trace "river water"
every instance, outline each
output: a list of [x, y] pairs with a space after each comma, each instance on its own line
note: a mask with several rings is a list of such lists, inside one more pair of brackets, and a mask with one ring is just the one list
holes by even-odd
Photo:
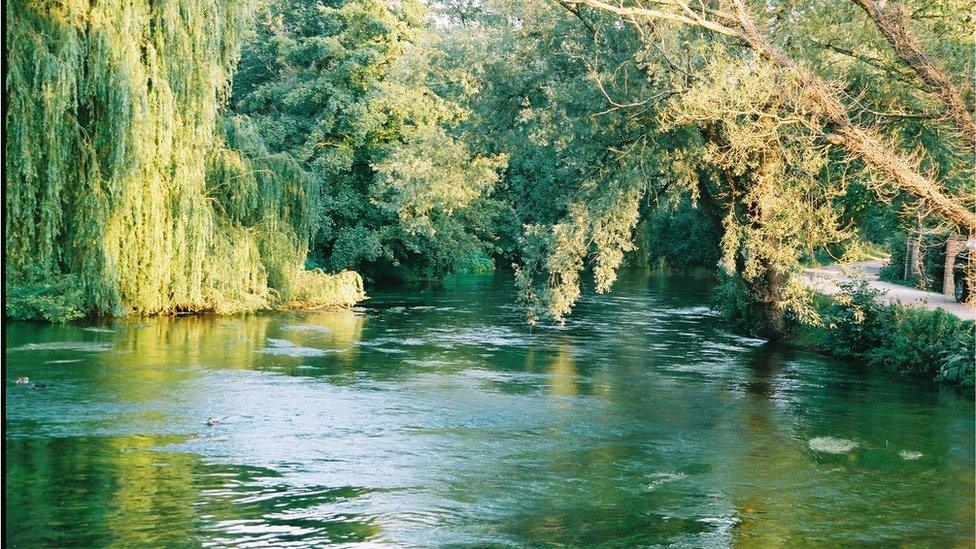
[[8, 324], [6, 355], [6, 533], [11, 546], [295, 546], [366, 543], [371, 546], [623, 546], [650, 545], [755, 547], [848, 544], [972, 546], [974, 542], [974, 410], [973, 397], [948, 388], [890, 379], [862, 366], [795, 352], [734, 335], [708, 307], [707, 286], [631, 273], [607, 296], [585, 296], [565, 328], [527, 328], [509, 276], [499, 274], [453, 278], [438, 288], [372, 292], [372, 298], [356, 311], [135, 319], [88, 325]]

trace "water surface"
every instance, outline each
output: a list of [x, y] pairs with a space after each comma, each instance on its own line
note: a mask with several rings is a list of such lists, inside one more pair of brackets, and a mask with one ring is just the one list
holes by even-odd
[[530, 330], [522, 321], [509, 276], [455, 278], [439, 288], [372, 292], [372, 298], [358, 311], [122, 320], [94, 325], [9, 324], [6, 329], [6, 536], [12, 546], [300, 546], [328, 544], [386, 546], [729, 546], [864, 545], [972, 546], [974, 542], [974, 409], [972, 397], [943, 387], [895, 380], [860, 366], [783, 349], [732, 334], [708, 307], [708, 288], [699, 283], [632, 274], [608, 296], [586, 296], [565, 327]]

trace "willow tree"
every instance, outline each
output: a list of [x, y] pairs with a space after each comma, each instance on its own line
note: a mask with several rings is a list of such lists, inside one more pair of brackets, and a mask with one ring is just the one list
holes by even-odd
[[966, 11], [960, 2], [924, 3], [909, 8], [897, 3], [879, 5], [870, 0], [770, 4], [731, 0], [693, 5], [677, 0], [653, 3], [581, 0], [570, 5], [578, 13], [585, 6], [590, 16], [611, 13], [640, 30], [650, 57], [666, 51], [677, 33], [693, 53], [676, 55], [689, 61], [677, 69], [686, 83], [662, 112], [662, 120], [694, 129], [703, 143], [696, 170], [712, 171], [713, 178], [699, 178], [691, 190], [722, 217], [727, 268], [746, 286], [746, 305], [754, 332], [772, 338], [784, 334], [786, 310], [815, 321], [790, 277], [799, 265], [798, 246], [821, 246], [844, 236], [832, 196], [842, 196], [854, 183], [873, 188], [882, 204], [908, 204], [909, 210], [951, 230], [972, 235], [976, 229], [972, 180], [973, 114], [963, 97], [973, 91], [972, 36], [966, 26]]
[[15, 312], [22, 316], [64, 317], [87, 313], [155, 313], [182, 310], [248, 310], [268, 306], [270, 299], [266, 271], [252, 230], [226, 214], [226, 205], [207, 191], [207, 160], [221, 147], [215, 127], [238, 55], [240, 34], [247, 24], [249, 7], [247, 0], [97, 1], [54, 1], [8, 0], [8, 49], [6, 175], [7, 293], [24, 298]]

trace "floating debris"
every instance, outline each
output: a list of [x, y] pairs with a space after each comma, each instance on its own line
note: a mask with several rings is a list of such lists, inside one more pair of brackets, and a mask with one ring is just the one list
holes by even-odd
[[46, 389], [47, 387], [48, 386], [44, 383], [36, 383], [32, 385], [33, 389]]
[[660, 472], [646, 475], [646, 478], [651, 479], [645, 486], [646, 490], [651, 491], [664, 484], [682, 479], [687, 477], [687, 474], [683, 473]]
[[810, 449], [817, 452], [832, 454], [842, 454], [850, 452], [858, 446], [858, 443], [845, 439], [833, 437], [816, 437], [809, 440], [809, 445]]
[[207, 419], [206, 425], [210, 427], [218, 426], [221, 422], [219, 420], [212, 417], [211, 417]]
[[29, 381], [29, 377], [18, 377], [16, 380], [16, 384], [28, 384], [30, 380]]
[[915, 451], [905, 450], [899, 451], [899, 455], [902, 459], [910, 461], [916, 460], [922, 457], [923, 453]]

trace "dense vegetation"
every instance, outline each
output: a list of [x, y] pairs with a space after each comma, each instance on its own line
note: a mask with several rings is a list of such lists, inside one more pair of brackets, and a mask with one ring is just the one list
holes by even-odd
[[[268, 176], [251, 171], [249, 161], [224, 146], [216, 127], [238, 56], [240, 38], [249, 23], [249, 3], [236, 1], [36, 2], [13, 0], [7, 3], [11, 25], [7, 32], [8, 90], [5, 203], [7, 315], [32, 318], [66, 319], [86, 314], [153, 313], [187, 310], [241, 311], [312, 296], [310, 304], [353, 303], [362, 296], [361, 282], [351, 273], [336, 278], [304, 270], [304, 248], [300, 238], [305, 220], [298, 212], [306, 198], [293, 175], [283, 170]], [[288, 282], [269, 280], [269, 273], [287, 273]], [[339, 290], [325, 295], [320, 289]]]
[[[902, 243], [909, 227], [971, 236], [975, 230], [972, 156], [976, 146], [970, 0], [888, 2], [842, 0], [769, 3], [733, 0], [705, 3], [580, 0], [400, 0], [241, 0], [98, 2], [9, 0], [6, 212], [7, 316], [61, 320], [84, 315], [212, 310], [221, 312], [355, 302], [363, 296], [361, 279], [434, 279], [453, 272], [514, 267], [530, 321], [565, 319], [581, 291], [583, 273], [591, 272], [597, 292], [608, 291], [623, 264], [717, 273], [724, 307], [742, 328], [767, 338], [781, 338], [797, 323], [826, 327], [832, 318], [793, 277], [806, 263], [876, 244]], [[901, 322], [913, 313], [892, 313], [884, 322]]]
[[232, 146], [262, 164], [260, 172], [296, 174], [307, 200], [297, 209], [302, 241], [311, 244], [310, 263], [331, 270], [353, 268], [369, 276], [416, 278], [439, 276], [489, 260], [486, 242], [493, 216], [482, 195], [495, 183], [504, 158], [496, 155], [474, 155], [449, 130], [464, 117], [464, 111], [453, 101], [438, 93], [432, 62], [436, 52], [436, 36], [427, 30], [427, 15], [422, 3], [410, 0], [393, 5], [381, 0], [310, 2], [306, 0], [274, 0], [259, 17], [252, 34], [246, 39], [226, 121], [234, 137]]
[[884, 305], [879, 302], [880, 292], [869, 287], [863, 282], [847, 284], [835, 299], [819, 299], [817, 306], [825, 319], [824, 327], [799, 330], [795, 337], [800, 344], [813, 347], [832, 356], [860, 359], [898, 374], [927, 379], [936, 379], [972, 388], [976, 382], [976, 366], [973, 359], [976, 354], [976, 323], [959, 319], [942, 310], [929, 311], [894, 305]]

